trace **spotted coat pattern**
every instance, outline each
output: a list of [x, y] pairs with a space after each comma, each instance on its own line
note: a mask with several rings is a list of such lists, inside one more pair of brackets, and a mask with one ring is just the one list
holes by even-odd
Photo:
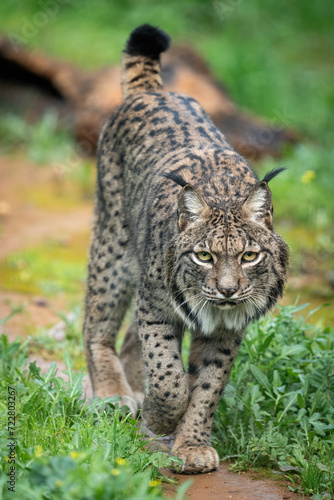
[[[267, 182], [275, 173], [260, 182], [249, 164], [237, 154], [196, 101], [188, 96], [162, 91], [157, 54], [142, 55], [129, 50], [124, 53], [123, 104], [104, 127], [99, 144], [94, 227], [91, 244], [84, 333], [87, 361], [95, 395], [102, 397], [118, 395], [133, 413], [143, 406], [143, 415], [149, 428], [156, 433], [177, 433], [173, 453], [183, 459], [185, 473], [205, 472], [217, 468], [218, 456], [210, 444], [212, 420], [248, 323], [268, 311], [283, 291], [288, 265], [288, 249], [283, 240], [273, 229], [271, 195]], [[132, 298], [135, 302], [135, 313], [118, 356], [115, 347], [116, 337]], [[180, 354], [183, 333], [187, 327], [192, 333], [188, 373], [184, 368]], [[254, 262], [242, 261], [245, 252], [257, 254]], [[152, 27], [152, 43], [163, 34]], [[210, 255], [211, 261], [199, 261], [200, 251]]]

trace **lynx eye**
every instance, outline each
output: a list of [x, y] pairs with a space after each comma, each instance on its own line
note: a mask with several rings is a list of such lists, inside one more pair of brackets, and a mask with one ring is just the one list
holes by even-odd
[[255, 260], [258, 255], [258, 253], [249, 251], [247, 252], [245, 252], [242, 257], [242, 261], [246, 262], [250, 262]]
[[207, 262], [212, 261], [213, 259], [210, 253], [203, 251], [204, 252], [200, 252], [196, 253], [196, 257], [197, 256], [199, 260]]

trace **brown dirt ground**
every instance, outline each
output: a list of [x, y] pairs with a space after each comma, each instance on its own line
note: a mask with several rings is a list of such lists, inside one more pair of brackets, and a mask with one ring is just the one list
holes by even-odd
[[[287, 500], [310, 499], [310, 497], [297, 494], [289, 491], [287, 483], [283, 484], [283, 481], [275, 481], [268, 479], [260, 479], [258, 475], [254, 472], [236, 473], [228, 470], [230, 464], [226, 463], [220, 463], [218, 470], [210, 473], [193, 476], [189, 476], [174, 474], [174, 478], [179, 479], [181, 484], [190, 479], [193, 483], [187, 491], [186, 498], [190, 500]], [[165, 497], [173, 497], [174, 487], [170, 485], [165, 485], [163, 489]]]
[[[73, 206], [66, 210], [62, 208], [49, 210], [35, 204], [22, 200], [18, 193], [27, 192], [31, 189], [47, 187], [55, 175], [51, 168], [42, 168], [19, 158], [0, 158], [1, 181], [0, 186], [0, 202], [5, 202], [8, 213], [2, 215], [2, 233], [0, 237], [0, 260], [13, 252], [40, 242], [55, 235], [60, 235], [65, 238], [76, 232], [89, 229], [92, 218], [92, 203], [79, 207]], [[216, 472], [194, 476], [176, 475], [166, 471], [169, 476], [174, 476], [182, 483], [190, 478], [193, 482], [185, 497], [193, 500], [208, 500], [212, 499], [251, 500], [261, 499], [268, 500], [297, 499], [302, 497], [291, 492], [281, 482], [260, 478], [251, 472], [239, 474], [228, 471], [229, 463], [222, 463]], [[66, 309], [66, 300], [49, 298], [46, 304], [40, 305], [40, 298], [2, 290], [0, 281], [0, 319], [10, 312], [12, 305], [24, 305], [23, 313], [15, 316], [6, 323], [6, 333], [12, 341], [18, 336], [25, 337], [28, 324], [36, 327], [49, 326], [58, 322], [57, 311]], [[30, 356], [30, 361], [36, 361], [43, 371], [47, 371], [52, 361], [35, 356]], [[175, 497], [175, 488], [167, 483], [163, 488], [165, 498]], [[90, 384], [87, 378], [84, 385], [88, 399], [92, 396]], [[161, 444], [164, 450], [172, 445], [172, 438], [166, 439]], [[59, 376], [65, 368], [62, 362], [57, 361]]]
[[[39, 243], [50, 238], [55, 238], [65, 241], [76, 233], [80, 233], [84, 230], [89, 231], [92, 219], [92, 204], [85, 202], [76, 207], [70, 198], [71, 194], [70, 190], [66, 185], [66, 179], [59, 179], [55, 170], [48, 166], [36, 165], [20, 158], [0, 157], [0, 206], [5, 208], [4, 213], [0, 215], [0, 261], [15, 252]], [[25, 337], [32, 327], [38, 328], [50, 326], [59, 321], [57, 311], [66, 311], [66, 297], [48, 298], [44, 306], [38, 297], [3, 289], [0, 276], [0, 319], [11, 313], [12, 307], [21, 306], [23, 312], [12, 317], [6, 324], [6, 331], [11, 341], [17, 336]], [[44, 193], [41, 203], [35, 201], [37, 193]], [[61, 190], [62, 198], [57, 203], [57, 194]], [[54, 196], [54, 200], [48, 200], [47, 196]], [[42, 205], [46, 203], [47, 209]], [[66, 195], [64, 200], [64, 191]]]

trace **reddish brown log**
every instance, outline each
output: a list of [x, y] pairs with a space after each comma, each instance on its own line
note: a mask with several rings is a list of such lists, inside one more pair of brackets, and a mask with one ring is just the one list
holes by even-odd
[[[32, 51], [14, 44], [4, 37], [0, 37], [0, 105], [8, 110], [20, 111], [29, 120], [33, 120], [40, 116], [49, 106], [56, 107], [61, 117], [66, 117], [66, 121], [72, 126], [75, 137], [79, 141], [81, 149], [87, 154], [95, 152], [98, 136], [103, 124], [108, 117], [121, 103], [120, 66], [113, 66], [92, 71], [83, 70], [64, 62], [54, 60], [40, 53]], [[296, 142], [299, 137], [297, 132], [289, 128], [276, 126], [267, 119], [256, 116], [234, 104], [223, 85], [219, 84], [202, 58], [188, 46], [176, 46], [163, 55], [162, 66], [165, 88], [192, 96], [202, 105], [211, 118], [241, 154], [250, 159], [255, 159], [264, 155], [279, 156], [284, 145]]]

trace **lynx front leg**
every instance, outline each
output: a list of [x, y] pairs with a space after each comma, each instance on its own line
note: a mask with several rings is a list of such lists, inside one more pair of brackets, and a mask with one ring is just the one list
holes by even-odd
[[182, 459], [184, 463], [182, 472], [188, 474], [206, 472], [216, 469], [219, 463], [219, 458], [215, 449], [211, 447], [211, 429], [214, 414], [225, 386], [243, 334], [233, 334], [229, 331], [228, 336], [221, 339], [193, 337], [189, 365], [189, 371], [192, 377], [191, 384], [191, 396], [188, 408], [178, 424], [176, 431], [176, 438], [172, 453]]
[[182, 363], [180, 351], [180, 338], [176, 328], [163, 322], [159, 316], [159, 314], [142, 301], [138, 301], [138, 316], [139, 336], [142, 346], [142, 353], [148, 385], [143, 407], [143, 415], [148, 428], [156, 434], [169, 434], [173, 432], [180, 418], [187, 409], [189, 398], [189, 380]]

